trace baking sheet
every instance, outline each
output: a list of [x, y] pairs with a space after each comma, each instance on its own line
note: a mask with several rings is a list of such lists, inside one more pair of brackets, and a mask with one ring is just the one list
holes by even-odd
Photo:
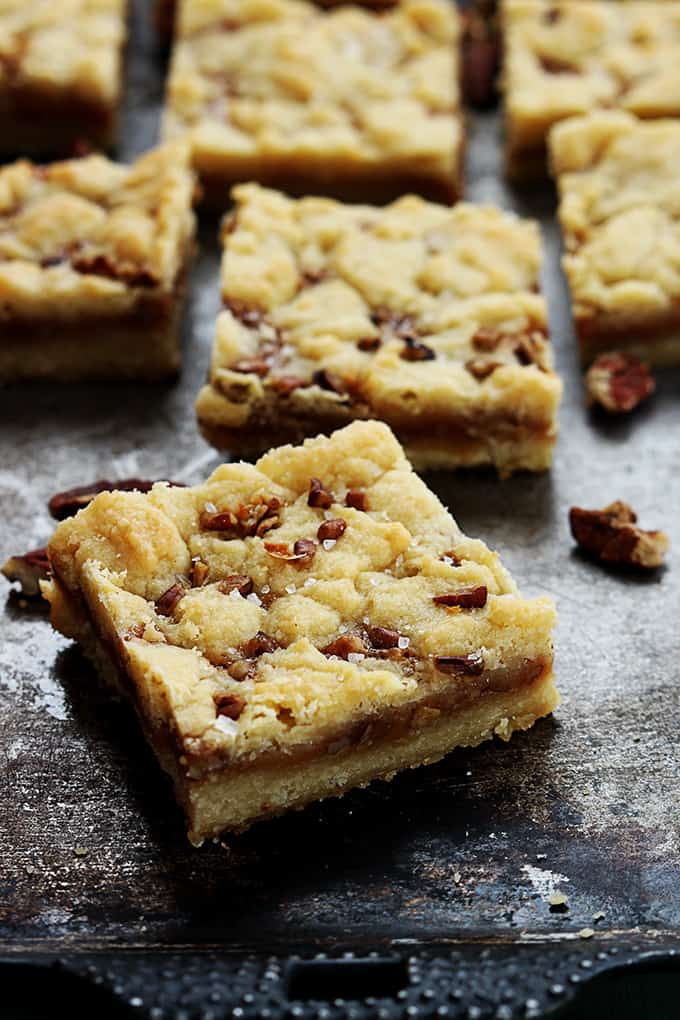
[[[449, 941], [514, 945], [576, 940], [579, 929], [594, 927], [602, 944], [636, 935], [639, 945], [677, 945], [680, 929], [680, 643], [678, 621], [680, 606], [680, 373], [660, 375], [657, 395], [628, 419], [607, 421], [586, 413], [562, 278], [553, 194], [548, 189], [523, 196], [505, 189], [500, 174], [499, 119], [494, 113], [470, 116], [467, 196], [541, 218], [546, 248], [545, 281], [558, 366], [566, 385], [554, 471], [500, 482], [490, 473], [434, 474], [427, 479], [466, 530], [498, 549], [526, 594], [551, 594], [559, 605], [556, 670], [564, 701], [556, 715], [510, 741], [454, 753], [441, 764], [256, 827], [244, 836], [194, 850], [185, 839], [182, 817], [128, 710], [102, 693], [80, 652], [52, 632], [42, 613], [25, 609], [3, 589], [0, 659], [0, 951], [77, 951], [159, 946], [268, 950], [304, 946], [431, 946]], [[90, 386], [22, 385], [3, 389], [0, 402], [0, 555], [4, 557], [43, 543], [53, 527], [44, 505], [53, 492], [101, 477], [167, 477], [196, 483], [220, 461], [196, 430], [192, 403], [207, 370], [218, 292], [217, 221], [201, 224], [201, 254], [193, 274], [181, 381], [159, 386]], [[648, 578], [626, 576], [594, 566], [573, 550], [566, 516], [570, 504], [599, 507], [618, 497], [633, 504], [645, 527], [664, 527], [673, 542], [667, 570]], [[135, 9], [122, 155], [129, 158], [156, 141], [164, 69], [140, 2]], [[568, 895], [568, 913], [551, 914], [547, 900], [556, 888]]]

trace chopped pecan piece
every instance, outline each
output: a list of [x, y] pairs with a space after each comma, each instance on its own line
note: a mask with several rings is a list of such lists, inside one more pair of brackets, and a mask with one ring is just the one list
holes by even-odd
[[285, 396], [293, 392], [298, 389], [303, 388], [309, 385], [308, 381], [297, 376], [291, 375], [282, 375], [271, 379], [269, 383], [270, 387], [281, 396]]
[[589, 404], [597, 403], [611, 413], [626, 413], [631, 411], [643, 400], [651, 395], [655, 389], [655, 382], [648, 365], [629, 354], [620, 352], [611, 352], [599, 356], [588, 369], [585, 379]]
[[234, 575], [229, 575], [219, 582], [217, 586], [219, 591], [224, 594], [229, 594], [235, 590], [244, 597], [253, 592], [253, 581], [249, 576], [245, 575], [236, 574]]
[[494, 327], [488, 326], [483, 326], [478, 329], [471, 340], [472, 346], [479, 350], [486, 352], [491, 352], [496, 350], [502, 337], [501, 331]]
[[140, 621], [130, 626], [123, 636], [123, 639], [126, 643], [135, 638], [141, 640], [144, 636], [146, 628], [146, 624]]
[[197, 555], [191, 559], [190, 576], [191, 583], [193, 587], [201, 587], [205, 582], [209, 573], [209, 567]]
[[357, 346], [359, 350], [366, 352], [371, 352], [377, 350], [381, 345], [381, 341], [379, 337], [365, 337], [357, 340]]
[[322, 369], [314, 372], [312, 376], [312, 382], [322, 389], [340, 394], [345, 394], [346, 388], [342, 378], [336, 373]]
[[308, 505], [316, 508], [329, 509], [334, 501], [334, 496], [332, 492], [324, 487], [321, 481], [317, 478], [311, 478], [310, 483], [308, 499]]
[[41, 547], [24, 554], [11, 557], [6, 561], [2, 568], [2, 572], [10, 582], [19, 582], [22, 595], [31, 598], [41, 596], [39, 581], [48, 579], [50, 575], [50, 566], [46, 547]]
[[293, 563], [297, 566], [308, 566], [312, 561], [316, 552], [317, 544], [314, 539], [303, 539], [296, 540], [293, 546], [293, 551], [291, 552], [288, 544], [284, 543], [276, 543], [264, 542], [265, 551], [274, 558], [283, 560]]
[[372, 647], [378, 649], [388, 649], [398, 647], [400, 635], [398, 631], [379, 626], [370, 626], [365, 629]]
[[282, 505], [282, 501], [278, 497], [274, 496], [267, 499], [261, 499], [253, 503], [243, 504], [236, 510], [236, 515], [242, 535], [246, 537], [256, 535], [261, 537], [270, 530], [280, 524], [279, 511]]
[[424, 343], [410, 336], [404, 337], [404, 346], [400, 353], [400, 357], [405, 360], [413, 362], [416, 361], [433, 360], [436, 356], [434, 350]]
[[328, 540], [336, 540], [340, 538], [346, 530], [347, 522], [341, 518], [333, 518], [333, 519], [323, 521], [320, 525], [317, 532], [317, 536], [321, 541]]
[[163, 593], [155, 603], [156, 610], [159, 615], [168, 616], [172, 616], [176, 607], [185, 594], [185, 589], [180, 583], [175, 583]]
[[463, 656], [435, 656], [434, 663], [438, 671], [449, 674], [480, 675], [484, 669], [484, 661], [482, 651], [477, 651]]
[[604, 562], [653, 569], [662, 565], [669, 543], [667, 535], [661, 531], [646, 531], [636, 526], [637, 516], [630, 506], [621, 501], [615, 501], [601, 510], [588, 510], [573, 506], [569, 512], [569, 517], [571, 532], [578, 545]]
[[344, 633], [330, 643], [321, 650], [324, 655], [331, 656], [335, 656], [346, 660], [349, 654], [366, 654], [368, 649], [364, 641], [361, 636], [355, 633]]
[[235, 720], [239, 718], [246, 706], [246, 701], [238, 695], [229, 693], [214, 694], [214, 701], [217, 714]]
[[225, 301], [225, 306], [231, 313], [236, 318], [244, 325], [251, 328], [256, 327], [261, 321], [264, 316], [264, 312], [257, 308], [247, 305], [243, 302], [233, 299]]
[[473, 608], [480, 608], [484, 607], [487, 601], [488, 592], [486, 586], [481, 585], [479, 586], [469, 586], [458, 590], [457, 592], [438, 595], [433, 597], [432, 601], [437, 605], [448, 607]]
[[51, 497], [48, 503], [49, 512], [56, 520], [62, 520], [73, 515], [86, 506], [101, 492], [116, 491], [137, 491], [143, 493], [149, 492], [156, 481], [163, 481], [174, 487], [183, 487], [183, 483], [174, 482], [166, 479], [152, 480], [146, 480], [135, 478], [128, 478], [115, 481], [103, 479], [95, 481], [88, 485], [79, 486], [57, 493]]
[[242, 358], [233, 363], [230, 367], [232, 371], [245, 374], [254, 374], [264, 378], [270, 372], [270, 363], [266, 358], [255, 356], [251, 358]]
[[279, 644], [275, 638], [259, 630], [252, 638], [243, 645], [241, 651], [246, 658], [255, 658], [265, 653], [269, 653], [273, 652], [279, 648]]
[[95, 275], [121, 281], [133, 287], [148, 288], [157, 287], [159, 280], [157, 274], [147, 267], [126, 261], [117, 261], [108, 254], [101, 253], [94, 255], [83, 254], [71, 257], [71, 266], [77, 272], [87, 275]]
[[238, 682], [242, 682], [253, 677], [256, 671], [256, 667], [253, 662], [245, 659], [240, 659], [232, 663], [227, 667], [227, 671], [232, 678]]
[[460, 558], [454, 551], [451, 550], [444, 552], [439, 559], [445, 562], [451, 561], [449, 565], [456, 566], [460, 566], [462, 562], [461, 558]]
[[502, 366], [503, 362], [490, 358], [479, 357], [468, 360], [465, 364], [465, 369], [479, 381], [482, 381], [492, 374], [496, 369]]
[[199, 525], [202, 530], [213, 531], [227, 531], [235, 529], [238, 524], [238, 520], [235, 514], [230, 510], [217, 511], [206, 508], [199, 516]]
[[534, 365], [544, 372], [549, 371], [549, 365], [546, 339], [544, 334], [537, 330], [514, 337], [508, 338], [514, 349], [515, 356], [520, 363], [525, 366]]
[[348, 490], [345, 497], [345, 505], [361, 511], [367, 512], [369, 510], [369, 506], [367, 494], [362, 490], [354, 489], [352, 490]]

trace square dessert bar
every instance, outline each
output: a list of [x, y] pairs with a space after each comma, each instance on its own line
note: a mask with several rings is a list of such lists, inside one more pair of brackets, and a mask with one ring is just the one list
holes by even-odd
[[409, 195], [386, 207], [350, 206], [319, 198], [292, 199], [254, 184], [235, 188], [236, 214], [225, 222], [222, 285], [224, 309], [219, 316], [209, 381], [198, 396], [197, 411], [202, 431], [213, 444], [251, 457], [277, 441], [297, 441], [307, 434], [329, 430], [357, 418], [381, 418], [394, 428], [417, 467], [446, 467], [494, 464], [503, 475], [520, 468], [539, 470], [549, 467], [556, 435], [556, 417], [561, 387], [552, 367], [544, 301], [537, 292], [541, 253], [537, 225], [494, 208], [461, 204], [450, 209]]
[[640, 121], [625, 113], [611, 111], [568, 120], [554, 128], [550, 137], [550, 156], [560, 195], [559, 213], [566, 251], [562, 262], [570, 287], [574, 322], [583, 361], [587, 363], [603, 351], [614, 348], [624, 350], [652, 363], [680, 364], [680, 193], [678, 189], [678, 167], [680, 163], [680, 120]]
[[504, 84], [506, 129], [506, 162], [509, 175], [519, 181], [546, 175], [546, 137], [551, 126], [564, 118], [605, 108], [618, 108], [643, 118], [680, 116], [680, 3], [652, 2], [615, 3], [578, 0], [548, 3], [543, 0], [505, 0], [503, 7], [505, 50]]
[[0, 380], [35, 378], [71, 380], [90, 378], [154, 379], [176, 373], [180, 362], [179, 341], [185, 275], [193, 249], [194, 219], [192, 208], [194, 182], [185, 145], [176, 142], [147, 153], [131, 166], [118, 165], [98, 155], [38, 167], [24, 160], [0, 169]]
[[236, 462], [218, 468], [204, 484], [186, 490], [158, 482], [149, 493], [102, 493], [83, 511], [59, 525], [48, 547], [54, 578], [43, 585], [55, 627], [81, 644], [104, 678], [131, 700], [162, 767], [170, 774], [187, 817], [190, 839], [197, 844], [226, 830], [240, 831], [254, 822], [440, 758], [457, 745], [472, 746], [497, 735], [504, 739], [552, 711], [560, 699], [553, 683], [551, 633], [556, 615], [550, 598], [523, 599], [496, 555], [481, 542], [464, 536], [449, 513], [413, 471], [387, 425], [359, 421], [332, 435], [271, 451], [254, 466]]
[[326, 193], [347, 199], [385, 201], [411, 189], [448, 202], [461, 192], [462, 129], [458, 90], [458, 19], [454, 5], [443, 0], [407, 0], [383, 12], [345, 5], [328, 10], [297, 0], [184, 0], [180, 7], [164, 119], [164, 137], [188, 136], [208, 204], [225, 209], [231, 184], [252, 180], [294, 193]]
[[0, 0], [0, 156], [71, 156], [77, 143], [85, 142], [97, 148], [109, 148], [115, 143], [118, 109], [122, 88], [122, 57], [126, 36], [126, 0]]

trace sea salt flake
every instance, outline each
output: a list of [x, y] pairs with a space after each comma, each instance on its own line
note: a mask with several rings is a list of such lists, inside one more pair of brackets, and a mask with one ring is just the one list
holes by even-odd
[[310, 577], [305, 580], [303, 587], [306, 588], [310, 587], [316, 584], [316, 578], [315, 578]]
[[223, 715], [219, 715], [214, 722], [213, 726], [221, 732], [228, 736], [235, 737], [239, 729], [238, 724], [235, 720]]
[[217, 513], [217, 508], [215, 504], [211, 502], [206, 502], [204, 506], [205, 511], [209, 513]]
[[261, 606], [262, 604], [261, 600], [257, 594], [253, 592], [247, 596], [247, 600], [256, 605], [257, 606]]
[[285, 587], [285, 591], [289, 594], [291, 594], [295, 593], [297, 589], [295, 585], [294, 584], [290, 584]]
[[409, 638], [404, 636], [400, 636], [397, 643], [398, 644], [398, 648], [403, 650], [409, 647], [410, 642]]
[[266, 584], [262, 586], [261, 590], [262, 594], [266, 594], [265, 595], [270, 593], [271, 589], [269, 585]]
[[324, 549], [328, 551], [334, 547], [336, 543], [336, 539], [325, 539], [322, 544]]
[[348, 661], [354, 664], [359, 663], [365, 659], [365, 655], [363, 653], [353, 652], [348, 653]]
[[239, 599], [242, 597], [240, 593], [237, 588], [233, 588], [229, 593], [229, 598], [234, 599]]

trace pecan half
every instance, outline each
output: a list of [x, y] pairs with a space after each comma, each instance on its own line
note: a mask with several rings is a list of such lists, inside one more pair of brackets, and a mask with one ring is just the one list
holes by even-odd
[[369, 504], [367, 495], [363, 490], [353, 489], [346, 492], [345, 501], [346, 506], [365, 512], [369, 511]]
[[253, 581], [249, 576], [245, 575], [235, 574], [226, 577], [218, 583], [217, 587], [220, 592], [227, 595], [236, 590], [244, 597], [253, 592]]
[[159, 615], [168, 616], [172, 616], [176, 607], [185, 594], [185, 589], [181, 584], [176, 583], [171, 586], [156, 600], [155, 605], [156, 611]]
[[469, 586], [452, 593], [447, 593], [435, 596], [431, 599], [435, 604], [447, 607], [474, 608], [481, 608], [486, 605], [488, 593], [486, 585]]
[[568, 513], [571, 532], [578, 545], [604, 562], [653, 569], [662, 565], [670, 542], [663, 531], [646, 531], [636, 526], [637, 516], [629, 505], [621, 501], [615, 501], [601, 510], [588, 510], [573, 506]]
[[399, 632], [391, 629], [379, 626], [370, 626], [365, 629], [372, 647], [378, 649], [384, 649], [397, 648], [400, 636]]
[[440, 672], [448, 674], [479, 675], [484, 671], [484, 661], [482, 651], [477, 651], [463, 656], [435, 656], [434, 661], [436, 669]]
[[434, 350], [424, 343], [410, 336], [404, 337], [404, 346], [400, 353], [400, 357], [405, 360], [413, 362], [418, 361], [433, 360], [436, 356]]
[[255, 635], [244, 644], [241, 649], [243, 655], [247, 658], [255, 658], [265, 653], [271, 653], [278, 649], [280, 646], [277, 640], [273, 637], [259, 630]]
[[631, 411], [655, 391], [655, 382], [648, 365], [629, 354], [620, 352], [611, 352], [599, 356], [592, 364], [586, 373], [585, 380], [589, 404], [597, 404], [612, 413], [626, 413]]
[[39, 597], [41, 594], [39, 581], [48, 579], [50, 575], [50, 566], [46, 547], [40, 547], [24, 554], [10, 557], [2, 567], [2, 573], [11, 582], [18, 582], [22, 595], [28, 598]]
[[317, 478], [313, 477], [310, 481], [308, 499], [308, 505], [316, 508], [329, 509], [333, 503], [335, 498], [332, 492], [324, 487], [321, 481]]
[[163, 481], [174, 487], [184, 487], [182, 483], [162, 479], [154, 480], [146, 480], [135, 478], [126, 478], [115, 481], [103, 479], [97, 480], [88, 485], [79, 486], [59, 492], [52, 496], [48, 503], [49, 512], [56, 520], [62, 520], [73, 515], [86, 506], [101, 492], [116, 491], [137, 491], [143, 493], [148, 493], [157, 481]]
[[317, 532], [317, 536], [321, 541], [328, 540], [338, 540], [344, 533], [348, 524], [343, 518], [333, 518], [335, 519], [326, 520], [320, 524]]
[[239, 718], [246, 706], [246, 701], [238, 695], [229, 693], [214, 694], [214, 701], [217, 714], [235, 720]]
[[324, 655], [331, 656], [335, 656], [346, 660], [349, 654], [366, 654], [368, 649], [364, 641], [360, 635], [348, 632], [339, 636], [323, 648], [321, 650]]

